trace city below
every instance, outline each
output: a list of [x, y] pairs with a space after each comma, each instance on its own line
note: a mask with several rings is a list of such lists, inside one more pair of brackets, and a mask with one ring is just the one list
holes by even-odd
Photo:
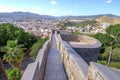
[[[49, 35], [51, 29], [60, 29], [67, 30], [80, 33], [85, 34], [89, 34], [104, 33], [102, 34], [106, 33], [105, 30], [109, 25], [117, 24], [120, 23], [120, 17], [115, 15], [109, 14], [96, 15], [86, 16], [68, 16], [56, 17], [45, 15], [40, 15], [32, 13], [26, 12], [15, 12], [11, 13], [0, 13], [0, 23], [11, 23], [15, 25], [16, 26], [23, 28], [26, 32], [33, 33], [34, 35], [43, 37], [48, 36], [48, 33]], [[110, 18], [111, 20], [111, 21], [109, 20]]]
[[120, 16], [109, 14], [92, 15], [86, 16], [65, 16], [57, 17], [46, 15], [41, 15], [28, 12], [13, 12], [11, 13], [0, 13], [0, 48], [0, 80], [111, 80], [115, 79], [116, 80], [120, 79]]
[[0, 80], [120, 80], [120, 10], [119, 8], [120, 4], [120, 0], [0, 0]]

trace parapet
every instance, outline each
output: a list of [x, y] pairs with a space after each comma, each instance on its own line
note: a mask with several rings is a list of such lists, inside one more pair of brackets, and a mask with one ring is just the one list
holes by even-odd
[[88, 80], [94, 80], [92, 79], [97, 80], [120, 80], [120, 70], [116, 70], [103, 65], [96, 63], [91, 62], [89, 67], [88, 76]]
[[85, 62], [89, 64], [91, 61], [94, 62], [96, 62], [98, 58], [98, 55], [100, 51], [101, 46], [101, 42], [100, 41], [96, 39], [85, 35], [81, 35], [67, 34], [60, 34], [62, 39], [63, 40], [67, 42], [79, 55], [83, 58]]
[[70, 43], [70, 45], [74, 48], [79, 48], [77, 47], [82, 48], [92, 48], [101, 47], [101, 45], [100, 41], [94, 38], [84, 35], [80, 35], [68, 34], [61, 34], [61, 36], [62, 40], [63, 40]]

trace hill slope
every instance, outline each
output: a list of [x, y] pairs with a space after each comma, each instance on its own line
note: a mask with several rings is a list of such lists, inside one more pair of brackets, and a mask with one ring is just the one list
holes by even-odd
[[0, 13], [0, 19], [1, 19], [5, 20], [3, 19], [14, 21], [25, 21], [33, 19], [42, 20], [42, 19], [46, 20], [50, 19], [54, 19], [54, 17], [46, 15], [41, 15], [28, 12], [15, 12], [11, 13]]
[[99, 23], [104, 23], [104, 22], [108, 23], [112, 25], [116, 24], [120, 24], [120, 18], [118, 17], [113, 17], [103, 16], [98, 18], [95, 20]]

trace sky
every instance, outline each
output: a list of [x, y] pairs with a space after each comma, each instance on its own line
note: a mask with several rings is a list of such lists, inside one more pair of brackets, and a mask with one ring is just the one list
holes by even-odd
[[120, 16], [120, 0], [0, 0], [0, 12], [15, 12], [19, 11], [26, 12], [30, 12], [39, 14], [43, 15], [60, 16], [66, 16], [71, 15], [75, 16], [82, 15], [89, 15], [106, 14], [112, 14]]

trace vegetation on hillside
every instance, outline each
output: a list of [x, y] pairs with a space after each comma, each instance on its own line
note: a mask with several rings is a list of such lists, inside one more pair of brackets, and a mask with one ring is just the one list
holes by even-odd
[[112, 67], [119, 68], [120, 70], [120, 63], [118, 66], [118, 64], [120, 60], [120, 24], [116, 24], [118, 25], [113, 25], [109, 26], [106, 30], [106, 34], [99, 33], [94, 35], [94, 37], [101, 41], [102, 44], [101, 53], [99, 56], [99, 62], [105, 64], [109, 66], [110, 65]]
[[35, 60], [40, 48], [42, 48], [42, 47], [45, 42], [46, 41], [50, 38], [49, 37], [45, 37], [47, 38], [40, 39], [35, 43], [33, 44], [32, 49], [30, 53], [30, 54], [33, 60], [34, 59]]
[[[3, 23], [5, 24], [0, 24], [0, 62], [1, 62], [0, 64], [2, 65], [2, 62], [3, 60], [9, 63], [12, 67], [12, 68], [7, 70], [8, 79], [11, 80], [20, 80], [21, 72], [22, 74], [21, 65], [25, 55], [26, 55], [27, 52], [27, 54], [31, 51], [32, 54], [31, 55], [31, 57], [34, 57], [34, 55], [37, 55], [39, 49], [42, 47], [46, 40], [48, 40], [48, 38], [42, 39], [31, 34], [26, 32], [21, 28], [19, 28], [13, 25], [8, 23]], [[1, 69], [2, 73], [1, 71], [2, 74], [7, 74], [5, 72], [4, 67], [0, 67], [2, 70]], [[39, 43], [41, 45], [38, 45]], [[34, 50], [34, 53], [32, 53], [33, 52]], [[36, 43], [37, 45], [35, 45]], [[3, 75], [5, 76], [7, 75]], [[3, 72], [4, 70], [4, 73]]]
[[20, 71], [21, 69], [22, 60], [24, 59], [24, 51], [23, 53], [24, 49], [23, 47], [25, 46], [19, 44], [18, 46], [17, 41], [18, 40], [9, 40], [8, 39], [7, 44], [6, 46], [1, 48], [1, 51], [6, 53], [3, 55], [3, 60], [7, 61], [10, 65], [11, 64], [12, 67], [14, 68], [18, 68]]
[[109, 25], [109, 24], [113, 25], [120, 24], [120, 18], [113, 16], [101, 16], [96, 19], [91, 20], [87, 20], [80, 22], [73, 22], [75, 21], [71, 22], [73, 21], [66, 20], [57, 24], [56, 26], [59, 27], [63, 27], [61, 28], [66, 29], [68, 27], [82, 27], [82, 28], [88, 25], [89, 25], [99, 28], [103, 28], [102, 25], [103, 27], [103, 23], [105, 23]]
[[67, 21], [61, 22], [58, 24], [57, 25], [58, 27], [62, 27], [66, 29], [66, 27], [74, 27], [72, 26], [79, 27], [83, 27], [89, 25], [93, 25], [97, 22], [93, 20], [86, 20], [88, 21], [77, 22], [73, 22]]

